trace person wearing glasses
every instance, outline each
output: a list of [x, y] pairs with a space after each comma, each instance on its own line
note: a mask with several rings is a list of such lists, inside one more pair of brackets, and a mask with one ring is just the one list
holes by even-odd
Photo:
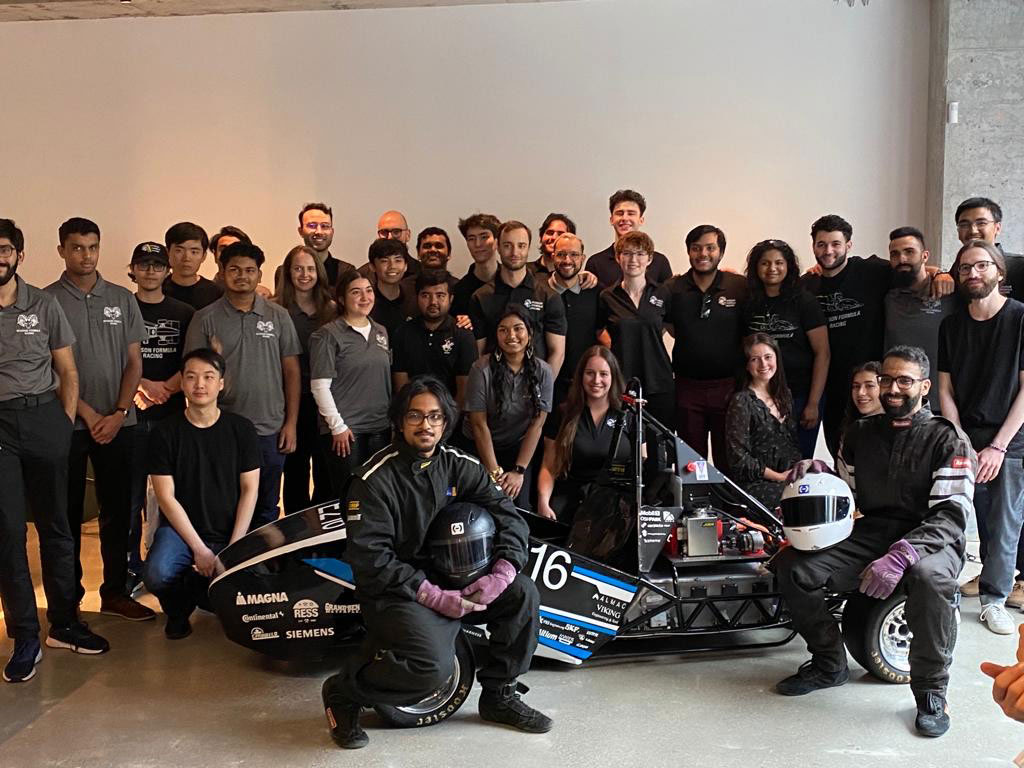
[[973, 197], [962, 201], [955, 211], [954, 220], [956, 224], [958, 238], [963, 245], [972, 240], [982, 240], [999, 248], [1003, 255], [1006, 266], [1006, 277], [1000, 288], [1003, 293], [1019, 301], [1024, 301], [1024, 255], [1006, 252], [997, 240], [1001, 232], [1003, 215], [1001, 207], [993, 200], [983, 197]]
[[[411, 238], [411, 232], [404, 214], [396, 210], [390, 210], [383, 213], [378, 219], [376, 234], [378, 239], [393, 240], [400, 242], [408, 248], [408, 244]], [[370, 279], [372, 284], [376, 287], [377, 277], [371, 260], [369, 260], [358, 269], [361, 275]], [[420, 272], [422, 265], [417, 259], [409, 255], [407, 259], [407, 275], [414, 278]]]
[[[395, 439], [359, 468], [348, 490], [346, 560], [351, 563], [368, 638], [337, 674], [327, 679], [322, 686], [322, 699], [332, 737], [338, 746], [349, 749], [365, 747], [369, 739], [359, 723], [361, 707], [377, 704], [407, 705], [421, 700], [446, 684], [453, 672], [454, 644], [465, 622], [488, 624], [489, 652], [477, 675], [483, 689], [478, 704], [481, 719], [505, 724], [525, 732], [542, 733], [552, 729], [552, 720], [520, 700], [515, 679], [527, 672], [536, 645], [539, 598], [535, 584], [522, 571], [528, 560], [528, 526], [477, 459], [445, 444], [458, 416], [448, 387], [432, 376], [412, 378], [398, 393], [387, 410]], [[489, 571], [461, 590], [445, 589], [429, 581], [428, 531], [437, 514], [452, 501], [483, 506], [494, 520], [493, 561]]]
[[551, 212], [545, 218], [538, 230], [539, 246], [538, 244], [539, 258], [535, 261], [528, 263], [528, 269], [535, 274], [539, 273], [546, 277], [551, 275], [554, 271], [554, 264], [553, 260], [555, 241], [564, 234], [576, 234], [576, 226], [572, 219], [563, 213]]
[[667, 293], [665, 311], [666, 330], [676, 338], [671, 361], [675, 375], [676, 424], [680, 437], [701, 455], [707, 456], [710, 435], [714, 463], [723, 473], [728, 471], [725, 431], [726, 413], [735, 385], [736, 376], [742, 365], [741, 342], [743, 335], [743, 316], [748, 293], [747, 282], [742, 276], [718, 269], [726, 251], [726, 235], [715, 225], [705, 224], [691, 229], [684, 239], [691, 268], [686, 273], [672, 277], [665, 285]]
[[793, 412], [798, 424], [798, 439], [804, 459], [813, 458], [821, 415], [821, 405], [829, 369], [830, 349], [825, 316], [817, 300], [801, 286], [799, 279], [799, 264], [791, 246], [780, 240], [765, 240], [756, 244], [748, 254], [746, 272], [750, 296], [744, 321], [745, 333], [765, 333], [773, 337], [780, 347], [782, 364], [793, 399]]
[[943, 416], [964, 429], [978, 455], [975, 502], [983, 564], [978, 585], [982, 607], [979, 619], [996, 634], [1011, 634], [1016, 625], [1004, 606], [1014, 584], [1014, 571], [1024, 509], [1024, 386], [1024, 304], [1003, 295], [999, 289], [1006, 277], [1006, 263], [1002, 252], [997, 246], [982, 240], [970, 240], [959, 250], [953, 266], [965, 304], [940, 325], [938, 350], [939, 394]]

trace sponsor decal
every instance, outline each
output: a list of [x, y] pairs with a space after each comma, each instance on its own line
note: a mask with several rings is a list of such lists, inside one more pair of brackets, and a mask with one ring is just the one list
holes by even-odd
[[273, 322], [269, 320], [265, 321], [260, 320], [256, 324], [256, 333], [257, 337], [268, 339], [275, 338], [274, 330], [275, 330]]
[[115, 306], [113, 307], [108, 306], [103, 309], [104, 324], [115, 326], [123, 324], [121, 318], [122, 316], [121, 309]]
[[283, 617], [283, 611], [275, 611], [277, 612], [262, 614], [244, 614], [241, 618], [244, 623], [249, 623], [257, 621], [270, 621], [279, 619]]
[[957, 469], [965, 469], [970, 467], [970, 462], [968, 457], [957, 456], [953, 458], [951, 462], [951, 467]]
[[661, 308], [664, 306], [664, 301], [656, 296], [652, 295], [649, 300], [649, 303], [656, 307]]
[[352, 500], [348, 502], [348, 511], [358, 511], [360, 508], [360, 502], [357, 500]]
[[465, 533], [464, 528], [464, 524], [461, 522], [456, 522], [451, 524], [451, 535], [462, 535]]
[[287, 593], [283, 592], [279, 592], [243, 595], [240, 591], [236, 595], [236, 606], [241, 606], [262, 604], [285, 603], [289, 601]]
[[319, 606], [315, 601], [308, 599], [304, 599], [295, 603], [293, 607], [293, 614], [295, 619], [310, 621], [319, 617]]
[[251, 639], [255, 641], [277, 639], [279, 638], [279, 633], [275, 631], [268, 632], [259, 627], [254, 627], [251, 631]]
[[38, 315], [34, 314], [19, 314], [17, 320], [17, 327], [16, 332], [28, 335], [34, 335], [40, 332]]
[[[338, 529], [345, 526], [344, 514], [336, 503], [326, 507], [318, 508], [317, 513], [322, 530], [327, 531]], [[360, 515], [354, 515], [351, 519], [358, 519]], [[356, 502], [358, 509], [358, 502]]]
[[288, 630], [285, 634], [286, 639], [301, 639], [325, 637], [333, 637], [335, 632], [334, 627], [323, 627], [321, 628], [315, 628], [296, 630]]
[[718, 298], [718, 302], [720, 306], [728, 308], [733, 308], [738, 304], [736, 299], [729, 298], [721, 294]]
[[325, 603], [324, 606], [326, 614], [354, 614], [361, 613], [361, 607], [358, 603], [346, 604]]
[[801, 484], [798, 488], [798, 494], [808, 494], [810, 491], [810, 486], [806, 484]]
[[444, 355], [449, 355], [454, 349], [455, 343], [453, 337], [448, 337], [441, 345], [441, 349]]

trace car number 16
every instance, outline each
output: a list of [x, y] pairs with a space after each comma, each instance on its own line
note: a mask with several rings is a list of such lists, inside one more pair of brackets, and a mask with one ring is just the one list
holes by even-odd
[[530, 575], [531, 580], [538, 584], [538, 576], [541, 576], [543, 585], [549, 590], [556, 591], [564, 587], [568, 580], [572, 564], [571, 556], [564, 550], [555, 549], [548, 555], [549, 544], [542, 544], [530, 549], [531, 553], [536, 555], [536, 560]]

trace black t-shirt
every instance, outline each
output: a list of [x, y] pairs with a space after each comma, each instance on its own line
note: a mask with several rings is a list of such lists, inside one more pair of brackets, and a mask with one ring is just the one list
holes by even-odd
[[666, 309], [665, 322], [673, 324], [675, 339], [672, 358], [674, 371], [680, 376], [700, 380], [724, 379], [735, 376], [742, 363], [741, 341], [743, 334], [743, 318], [748, 292], [746, 279], [737, 274], [718, 271], [707, 291], [703, 292], [696, 286], [692, 269], [684, 274], [673, 277], [665, 284], [666, 296]]
[[564, 384], [571, 381], [578, 363], [587, 349], [598, 343], [596, 339], [600, 310], [600, 287], [596, 287], [589, 289], [581, 289], [578, 294], [566, 289], [560, 294], [565, 310], [567, 325], [565, 344], [565, 357], [556, 380]]
[[[166, 296], [158, 303], [142, 302], [136, 295], [146, 330], [146, 336], [141, 344], [142, 366], [142, 377], [152, 381], [166, 381], [179, 372], [186, 333], [195, 310], [189, 304]], [[182, 411], [185, 406], [184, 395], [179, 391], [165, 403], [154, 405], [144, 410], [136, 410], [139, 421], [153, 421], [162, 419], [172, 413]]]
[[450, 312], [451, 316], [468, 315], [471, 301], [473, 294], [487, 283], [478, 278], [473, 270], [475, 265], [471, 265], [465, 276], [457, 282], [452, 290], [452, 298]]
[[1004, 256], [1006, 263], [1006, 278], [1003, 284], [1000, 288], [1004, 294], [1018, 301], [1024, 301], [1024, 256], [1004, 251], [999, 246]]
[[384, 296], [380, 290], [375, 290], [375, 301], [370, 317], [385, 327], [390, 338], [409, 318], [419, 315], [414, 283], [414, 278], [404, 278], [399, 284], [399, 294], [397, 298], [392, 300]]
[[598, 329], [606, 328], [611, 338], [611, 349], [619, 361], [625, 378], [639, 377], [646, 395], [662, 394], [675, 390], [671, 363], [663, 341], [663, 329], [665, 309], [665, 298], [664, 289], [659, 289], [653, 282], [647, 282], [639, 304], [635, 305], [620, 283], [602, 291], [598, 324]]
[[309, 357], [309, 340], [312, 333], [319, 327], [316, 317], [308, 315], [297, 305], [287, 309], [293, 322], [301, 347], [302, 351], [299, 357], [302, 387], [303, 393], [310, 392]]
[[843, 270], [833, 278], [808, 273], [801, 278], [802, 287], [817, 298], [827, 320], [830, 348], [830, 386], [843, 389], [844, 399], [848, 394], [850, 370], [855, 366], [870, 360], [879, 360], [883, 354], [885, 296], [891, 286], [892, 272], [889, 261], [875, 256], [867, 258], [849, 257]]
[[[599, 284], [602, 288], [610, 287], [622, 282], [623, 275], [614, 253], [614, 243], [607, 248], [592, 255], [586, 263], [585, 269], [597, 277]], [[655, 251], [651, 262], [646, 271], [647, 279], [659, 286], [672, 277], [672, 270], [669, 260], [663, 253]]]
[[[217, 423], [207, 428], [198, 428], [190, 423], [183, 412], [169, 416], [155, 430], [150, 441], [148, 457], [149, 474], [171, 476], [174, 482], [175, 495], [201, 539], [214, 551], [228, 543], [234, 524], [240, 493], [239, 474], [260, 468], [260, 451], [256, 432], [252, 423], [244, 417], [221, 410]], [[165, 515], [161, 521], [162, 525], [169, 524]]]
[[458, 328], [454, 319], [448, 315], [436, 330], [430, 331], [425, 326], [422, 317], [414, 317], [400, 326], [390, 338], [393, 358], [392, 371], [407, 374], [410, 378], [424, 374], [433, 374], [447, 385], [452, 395], [456, 394], [456, 377], [465, 377], [478, 357], [475, 339], [469, 330]]
[[167, 296], [190, 305], [197, 310], [201, 309], [211, 304], [223, 295], [223, 288], [205, 277], [200, 277], [197, 283], [190, 286], [182, 286], [175, 283], [169, 276], [163, 283], [163, 293]]
[[[1024, 368], [1024, 304], [1009, 298], [996, 315], [985, 322], [974, 320], [965, 307], [942, 320], [939, 332], [938, 370], [949, 374], [961, 425], [977, 451], [985, 448], [993, 439], [1005, 420], [1019, 389], [1019, 374]], [[1018, 431], [1007, 448], [1008, 455], [1024, 457], [1024, 429]]]
[[745, 335], [760, 332], [765, 333], [773, 337], [779, 345], [788, 386], [795, 397], [804, 397], [809, 394], [813, 368], [814, 352], [807, 335], [808, 331], [824, 326], [826, 319], [816, 297], [799, 288], [790, 296], [750, 298], [745, 314]]
[[[573, 443], [570, 465], [567, 474], [567, 479], [573, 482], [586, 483], [598, 480], [609, 456], [613, 437], [618, 419], [627, 418], [621, 411], [609, 409], [600, 423], [595, 424], [590, 409], [585, 407], [579, 418]], [[615, 456], [616, 461], [626, 462], [631, 458], [633, 441], [627, 421], [627, 427], [623, 432]], [[564, 414], [559, 414], [557, 419], [553, 416], [546, 419], [542, 436], [555, 441], [564, 421]]]

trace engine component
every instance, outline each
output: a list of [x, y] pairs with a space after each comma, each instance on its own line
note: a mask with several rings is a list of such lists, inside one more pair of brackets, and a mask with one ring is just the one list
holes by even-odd
[[719, 554], [719, 540], [721, 528], [721, 521], [712, 514], [700, 514], [686, 519], [686, 553], [688, 557], [712, 556]]
[[734, 550], [740, 554], [745, 555], [750, 555], [759, 554], [764, 551], [765, 541], [763, 534], [755, 530], [745, 530], [728, 534], [722, 538], [722, 548], [728, 550]]

